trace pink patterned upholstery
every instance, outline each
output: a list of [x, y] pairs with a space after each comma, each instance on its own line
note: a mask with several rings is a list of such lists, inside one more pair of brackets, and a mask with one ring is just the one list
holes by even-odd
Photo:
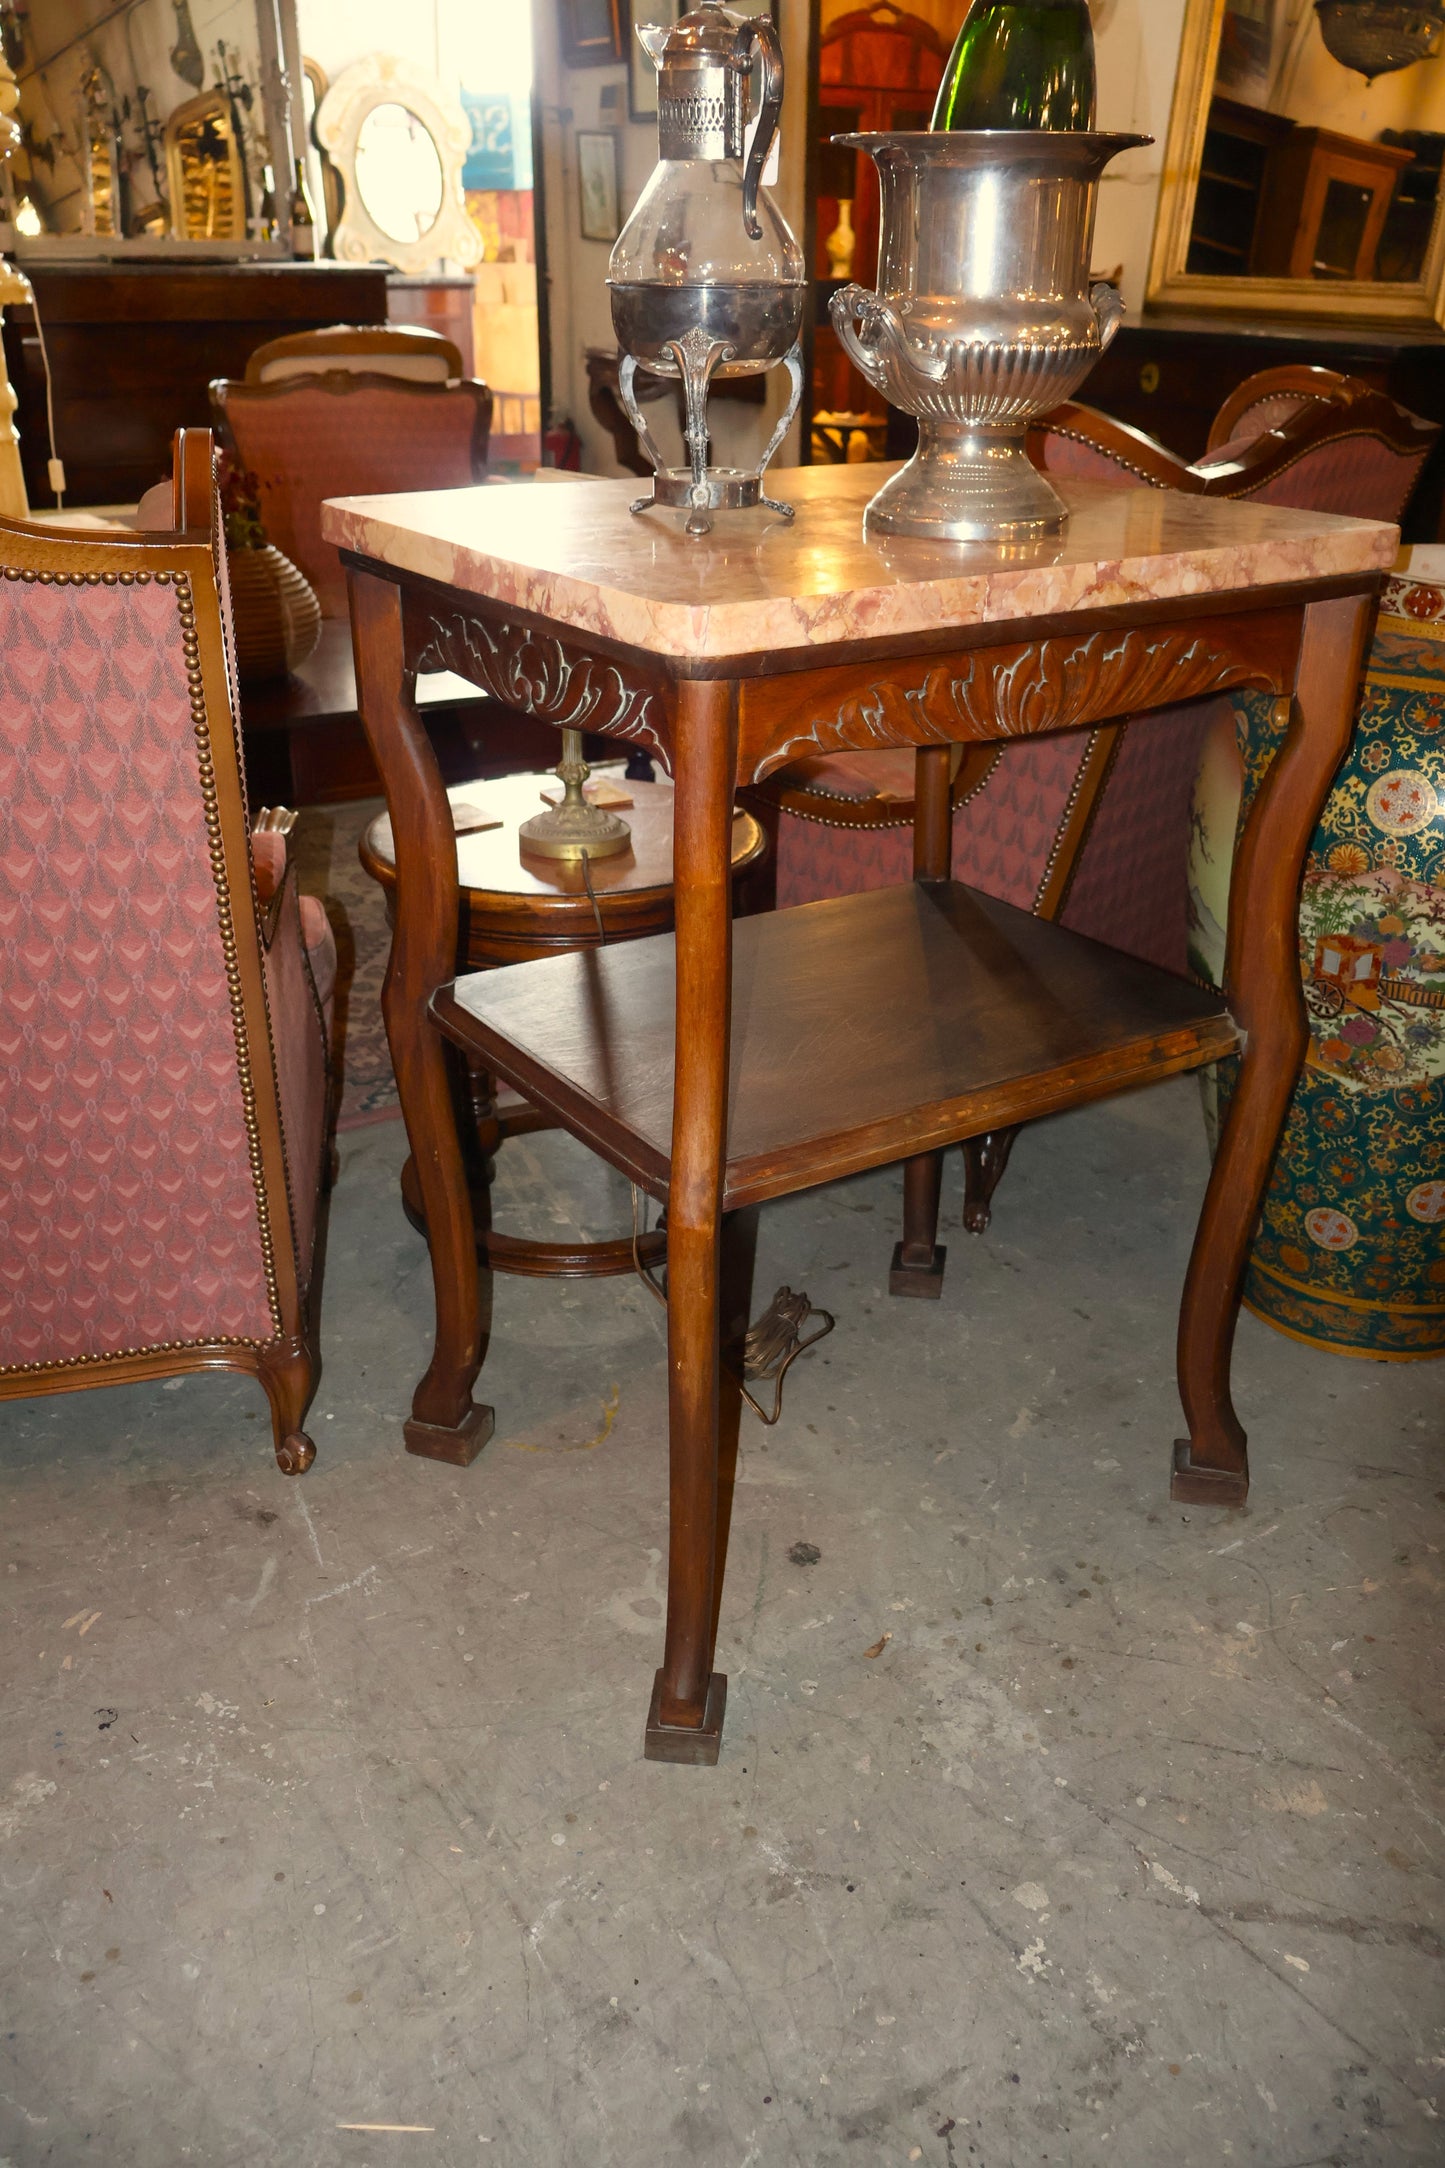
[[779, 909], [836, 896], [863, 893], [904, 883], [912, 877], [912, 825], [862, 829], [802, 821], [785, 813], [779, 815], [776, 872], [776, 905]]
[[318, 899], [299, 896], [294, 878], [285, 882], [280, 913], [264, 956], [264, 976], [272, 1025], [283, 1132], [288, 1158], [293, 1167], [292, 1198], [297, 1253], [309, 1268], [314, 1236], [322, 1158], [325, 1151], [329, 1103], [327, 1056], [332, 1037], [332, 1002], [336, 973], [335, 940]]
[[1137, 718], [1125, 730], [1059, 918], [1065, 926], [1181, 974], [1187, 967], [1187, 847], [1193, 783], [1206, 731], [1223, 702], [1204, 702]]
[[[1424, 463], [1426, 450], [1398, 451], [1371, 433], [1338, 435], [1308, 449], [1283, 470], [1247, 492], [1248, 501], [1391, 522], [1399, 520]], [[1212, 465], [1223, 455], [1215, 452], [1204, 465]]]
[[1139, 473], [1101, 446], [1061, 430], [1044, 427], [1031, 437], [1030, 451], [1036, 465], [1049, 477], [1115, 483], [1139, 481]]
[[250, 844], [258, 897], [268, 907], [279, 894], [280, 902], [265, 919], [263, 970], [273, 1033], [284, 1139], [297, 1173], [304, 1175], [294, 1207], [298, 1253], [304, 1262], [310, 1259], [316, 1212], [316, 1173], [325, 1150], [329, 1100], [327, 1052], [332, 1043], [337, 957], [335, 938], [319, 898], [299, 893], [294, 880], [288, 881], [288, 839], [282, 832], [270, 829], [251, 833]]
[[[1309, 393], [1282, 390], [1265, 393], [1242, 410], [1236, 418], [1230, 443], [1246, 447], [1268, 430], [1283, 426], [1305, 406], [1315, 402]], [[1209, 454], [1211, 461], [1224, 455], [1221, 450]]]
[[[1024, 742], [1008, 747], [984, 785], [954, 811], [954, 876], [1024, 909], [1032, 908], [1048, 868], [1049, 854], [1092, 735], [1088, 731]], [[871, 890], [908, 880], [912, 873], [911, 800], [897, 825], [880, 829], [841, 828], [780, 814], [778, 825], [776, 871], [778, 907]], [[901, 757], [911, 771], [914, 755], [906, 750]], [[858, 765], [882, 756], [853, 756]]]
[[0, 1367], [54, 1363], [186, 1340], [269, 1340], [277, 1329], [268, 1301], [236, 1045], [175, 586], [45, 585], [9, 574], [0, 581]]
[[1084, 730], [1007, 746], [986, 782], [955, 814], [954, 876], [1021, 908], [1032, 909], [1045, 876], [1055, 835], [1064, 817], [1093, 733]]
[[213, 399], [240, 464], [259, 479], [261, 517], [270, 540], [301, 569], [316, 590], [324, 616], [346, 615], [345, 582], [337, 551], [320, 536], [320, 507], [325, 498], [469, 486], [485, 462], [491, 396], [479, 384], [435, 385], [359, 376], [295, 377], [264, 386], [235, 383], [213, 386]]

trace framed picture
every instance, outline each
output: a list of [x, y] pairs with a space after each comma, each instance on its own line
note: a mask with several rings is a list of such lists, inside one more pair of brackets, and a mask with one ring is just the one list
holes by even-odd
[[624, 58], [624, 38], [627, 0], [560, 0], [560, 21], [562, 56], [567, 65], [576, 66], [617, 64]]
[[576, 136], [578, 163], [581, 232], [582, 238], [609, 243], [617, 239], [620, 229], [618, 145], [616, 131], [579, 131]]

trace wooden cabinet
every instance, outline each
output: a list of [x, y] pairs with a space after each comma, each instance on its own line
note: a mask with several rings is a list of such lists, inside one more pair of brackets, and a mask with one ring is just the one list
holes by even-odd
[[1414, 163], [1415, 151], [1404, 143], [1366, 140], [1311, 126], [1220, 96], [1211, 102], [1201, 156], [1187, 264], [1188, 273], [1205, 276], [1257, 276], [1295, 279], [1372, 281], [1380, 275], [1380, 246], [1403, 174]]
[[[882, 1], [838, 18], [823, 31], [819, 44], [818, 86], [810, 102], [808, 156], [808, 236], [815, 296], [809, 395], [804, 414], [804, 444], [808, 444], [814, 412], [840, 412], [869, 419], [881, 451], [892, 411], [851, 365], [832, 331], [828, 308], [832, 295], [851, 279], [871, 287], [877, 271], [879, 199], [876, 169], [871, 158], [833, 144], [834, 134], [927, 128], [950, 45], [931, 24]], [[841, 277], [832, 269], [825, 244], [839, 226], [840, 205], [849, 203], [854, 240], [851, 264]]]
[[[278, 335], [337, 323], [374, 324], [388, 321], [387, 267], [281, 263], [204, 265], [152, 261], [144, 263], [26, 263], [41, 318], [52, 375], [56, 451], [66, 465], [68, 502], [76, 505], [132, 502], [170, 470], [173, 432], [179, 426], [210, 426], [208, 384], [213, 377], [242, 376], [253, 348]], [[44, 369], [33, 310], [19, 305], [6, 312], [4, 339], [29, 498], [36, 509], [50, 505]]]
[[1289, 120], [1219, 96], [1211, 102], [1201, 159], [1187, 267], [1195, 275], [1243, 275], [1251, 271], [1259, 219], [1271, 154], [1294, 130]]
[[1379, 248], [1400, 173], [1414, 161], [1412, 150], [1355, 138], [1320, 128], [1295, 126], [1269, 156], [1250, 269], [1257, 275], [1297, 279], [1374, 280]]

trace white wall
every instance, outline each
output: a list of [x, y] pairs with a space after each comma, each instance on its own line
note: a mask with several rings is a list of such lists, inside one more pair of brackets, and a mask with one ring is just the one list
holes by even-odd
[[1101, 184], [1093, 263], [1105, 272], [1123, 264], [1123, 290], [1131, 321], [1137, 321], [1142, 308], [1182, 35], [1185, 0], [1094, 0], [1099, 89], [1098, 124], [1101, 129], [1148, 134], [1156, 139], [1150, 147], [1123, 154], [1107, 172]]

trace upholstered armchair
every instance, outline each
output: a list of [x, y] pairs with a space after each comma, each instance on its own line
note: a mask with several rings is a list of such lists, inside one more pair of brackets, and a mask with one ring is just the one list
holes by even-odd
[[339, 366], [321, 373], [283, 375], [259, 382], [216, 380], [209, 389], [219, 432], [239, 463], [258, 480], [261, 518], [269, 540], [303, 572], [317, 594], [324, 618], [347, 617], [346, 585], [337, 550], [321, 538], [321, 504], [329, 498], [468, 486], [485, 474], [493, 395], [479, 381], [419, 381]]
[[210, 432], [177, 435], [172, 531], [96, 536], [0, 520], [0, 1398], [224, 1367], [256, 1374], [269, 1396], [277, 1461], [290, 1474], [315, 1456], [302, 1424], [314, 1389], [318, 1204], [328, 1152], [328, 1040], [336, 952], [319, 905], [299, 897], [277, 817], [252, 841], [244, 795]]

